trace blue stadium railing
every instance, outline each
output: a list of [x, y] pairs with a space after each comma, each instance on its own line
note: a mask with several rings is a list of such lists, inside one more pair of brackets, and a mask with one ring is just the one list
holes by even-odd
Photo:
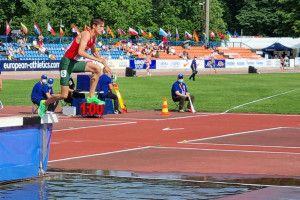
[[[122, 41], [126, 42], [128, 41], [144, 43], [153, 43], [160, 44], [162, 40], [148, 40], [144, 38], [138, 38], [134, 39], [126, 38], [99, 38], [99, 41], [106, 45], [112, 45], [120, 41], [122, 42]], [[49, 36], [45, 36], [44, 39], [44, 43], [47, 44], [67, 44], [71, 43], [74, 38], [75, 37], [67, 37]], [[195, 41], [191, 40], [179, 40], [177, 41], [171, 40], [167, 42], [169, 43], [168, 44], [172, 46], [180, 46], [185, 45], [183, 44], [187, 42], [192, 46], [204, 46], [204, 43], [201, 41], [197, 43]], [[11, 42], [13, 42], [12, 36], [0, 35], [0, 39], [1, 41], [6, 43]], [[216, 47], [221, 46], [221, 41], [210, 41], [209, 44], [210, 47]], [[37, 38], [37, 36], [27, 36], [27, 43], [31, 43], [33, 40]]]

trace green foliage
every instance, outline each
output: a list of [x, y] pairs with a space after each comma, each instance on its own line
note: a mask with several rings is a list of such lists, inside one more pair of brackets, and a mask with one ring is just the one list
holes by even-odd
[[[175, 34], [176, 27], [182, 37], [185, 30], [191, 32], [195, 30], [200, 34], [204, 30], [205, 18], [205, 8], [199, 4], [209, 0], [102, 0], [100, 1], [88, 0], [25, 0], [14, 1], [10, 0], [0, 0], [0, 24], [3, 34], [4, 30], [5, 21], [11, 21], [12, 30], [20, 28], [20, 22], [24, 23], [28, 28], [29, 34], [33, 34], [33, 24], [35, 20], [40, 27], [44, 35], [51, 35], [47, 32], [46, 25], [49, 22], [57, 32], [61, 21], [65, 28], [66, 36], [71, 35], [71, 24], [74, 23], [82, 30], [84, 25], [88, 25], [93, 17], [101, 16], [106, 19], [107, 25], [111, 26], [115, 32], [117, 28], [121, 28], [127, 31], [128, 27], [137, 28], [152, 32], [156, 36], [160, 27]], [[300, 0], [210, 0], [210, 30], [217, 32], [219, 31], [224, 32], [228, 30], [232, 32], [243, 29], [244, 35], [290, 36], [300, 37]]]
[[[202, 75], [194, 81], [189, 81], [186, 75], [185, 80], [189, 90], [196, 98], [194, 105], [197, 111], [204, 112], [223, 112], [237, 106], [251, 102], [252, 103], [230, 111], [231, 112], [245, 112], [268, 113], [300, 114], [300, 105], [297, 101], [300, 99], [299, 84], [300, 74], [297, 73], [293, 74], [256, 74], [234, 75]], [[140, 109], [148, 110], [161, 109], [163, 97], [167, 97], [170, 109], [175, 108], [171, 98], [170, 92], [171, 86], [176, 79], [176, 76], [161, 76], [159, 77], [144, 77], [118, 78], [120, 91], [129, 110]], [[37, 80], [4, 80], [3, 89], [0, 94], [0, 98], [4, 105], [31, 105], [30, 98], [31, 89]], [[253, 101], [286, 92], [293, 91], [288, 93], [261, 101], [255, 102]], [[54, 91], [59, 92], [59, 79], [54, 82]]]

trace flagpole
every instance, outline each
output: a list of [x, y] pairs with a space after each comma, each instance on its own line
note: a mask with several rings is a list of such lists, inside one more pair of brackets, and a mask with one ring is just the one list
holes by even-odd
[[209, 11], [210, 7], [209, 4], [209, 0], [206, 0], [206, 5], [205, 12], [206, 10], [205, 14], [206, 16], [205, 20], [206, 18], [205, 25], [205, 31], [206, 35], [205, 46], [207, 46], [208, 48], [209, 42]]
[[60, 34], [59, 32], [60, 36], [60, 45], [62, 42], [61, 30], [62, 28], [62, 20], [60, 20], [60, 29], [59, 30]]

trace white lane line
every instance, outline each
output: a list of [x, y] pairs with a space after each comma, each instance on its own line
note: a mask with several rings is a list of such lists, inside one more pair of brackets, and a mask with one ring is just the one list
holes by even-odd
[[266, 151], [260, 151], [252, 150], [254, 151], [248, 150], [233, 150], [215, 149], [198, 148], [194, 148], [176, 147], [162, 147], [154, 146], [150, 148], [161, 149], [167, 149], [184, 150], [189, 150], [206, 151], [224, 152], [231, 152], [248, 153], [254, 153], [271, 154], [278, 154], [295, 155], [300, 155], [300, 153], [294, 152], [284, 152]]
[[182, 130], [185, 128], [172, 128], [166, 127], [168, 128], [163, 128], [162, 131], [173, 131], [178, 130]]
[[263, 147], [272, 148], [277, 148], [292, 149], [300, 149], [300, 146], [296, 147], [284, 146], [274, 146], [258, 145], [253, 145], [241, 144], [237, 144], [223, 143], [225, 144], [221, 143], [190, 143], [193, 144], [209, 145], [223, 146], [227, 146], [242, 147], [261, 147], [265, 148]]
[[213, 139], [226, 137], [230, 136], [234, 136], [239, 135], [251, 133], [267, 131], [281, 129], [285, 127], [273, 127], [275, 128], [261, 129], [249, 131], [240, 132], [227, 134], [218, 136], [209, 137], [197, 139], [191, 140], [185, 140], [177, 143], [189, 143], [193, 142], [202, 141]]
[[100, 119], [96, 120], [92, 119], [81, 119], [75, 118], [77, 119], [68, 118], [70, 119], [66, 118], [64, 118], [60, 120], [69, 121], [84, 122], [116, 122], [114, 123], [121, 122], [119, 123], [130, 122], [128, 121], [122, 120], [124, 121], [110, 120]]
[[111, 119], [122, 119], [126, 120], [143, 121], [158, 121], [173, 120], [184, 119], [200, 117], [213, 116], [219, 115], [223, 115], [223, 113], [209, 113], [205, 114], [193, 114], [188, 116], [184, 116], [180, 117], [181, 116], [175, 117], [171, 117], [158, 119], [142, 118], [129, 118], [131, 117], [127, 118], [108, 118]]
[[79, 127], [73, 128], [59, 129], [51, 131], [53, 132], [58, 132], [65, 131], [69, 131], [81, 129], [93, 128], [100, 127], [107, 127], [111, 126], [126, 125], [131, 124], [135, 124], [138, 122], [127, 122], [125, 123], [109, 124], [99, 125], [89, 126]]
[[244, 106], [247, 105], [261, 101], [272, 98], [278, 96], [284, 95], [285, 94], [290, 93], [296, 90], [297, 89], [292, 89], [294, 90], [291, 90], [281, 93], [266, 97], [259, 99], [246, 103], [236, 106], [225, 111], [222, 113], [226, 113], [232, 110], [235, 110], [236, 109]]
[[120, 150], [116, 151], [100, 153], [96, 154], [93, 154], [81, 156], [65, 158], [61, 159], [47, 161], [50, 163], [65, 161], [79, 159], [93, 157], [107, 155], [113, 154], [126, 152], [139, 150], [148, 149], [152, 146], [144, 146], [146, 147], [141, 147], [129, 149]]

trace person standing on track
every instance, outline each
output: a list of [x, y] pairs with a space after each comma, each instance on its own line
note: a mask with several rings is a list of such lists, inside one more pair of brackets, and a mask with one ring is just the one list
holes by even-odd
[[197, 68], [196, 55], [192, 61], [191, 66], [190, 66], [192, 70], [192, 73], [190, 77], [189, 76], [189, 80], [193, 79], [194, 82], [195, 80], [195, 75], [198, 73]]
[[[68, 97], [69, 87], [68, 83], [72, 72], [92, 72], [92, 76], [91, 76], [89, 96], [87, 99], [87, 103], [104, 104], [104, 102], [98, 99], [95, 95], [95, 90], [100, 76], [103, 68], [93, 62], [79, 61], [78, 60], [80, 57], [102, 63], [104, 67], [111, 73], [111, 69], [107, 65], [106, 59], [102, 58], [96, 50], [96, 37], [102, 34], [104, 30], [105, 23], [103, 19], [99, 18], [92, 20], [91, 24], [91, 28], [82, 32], [74, 39], [69, 48], [66, 52], [64, 56], [61, 60], [59, 67], [60, 73], [60, 77], [61, 93], [55, 94], [50, 98], [45, 101], [41, 101], [38, 111], [40, 117], [43, 117], [45, 115], [48, 105], [58, 100], [66, 99]], [[88, 54], [87, 52], [88, 48], [92, 50], [92, 55]]]

